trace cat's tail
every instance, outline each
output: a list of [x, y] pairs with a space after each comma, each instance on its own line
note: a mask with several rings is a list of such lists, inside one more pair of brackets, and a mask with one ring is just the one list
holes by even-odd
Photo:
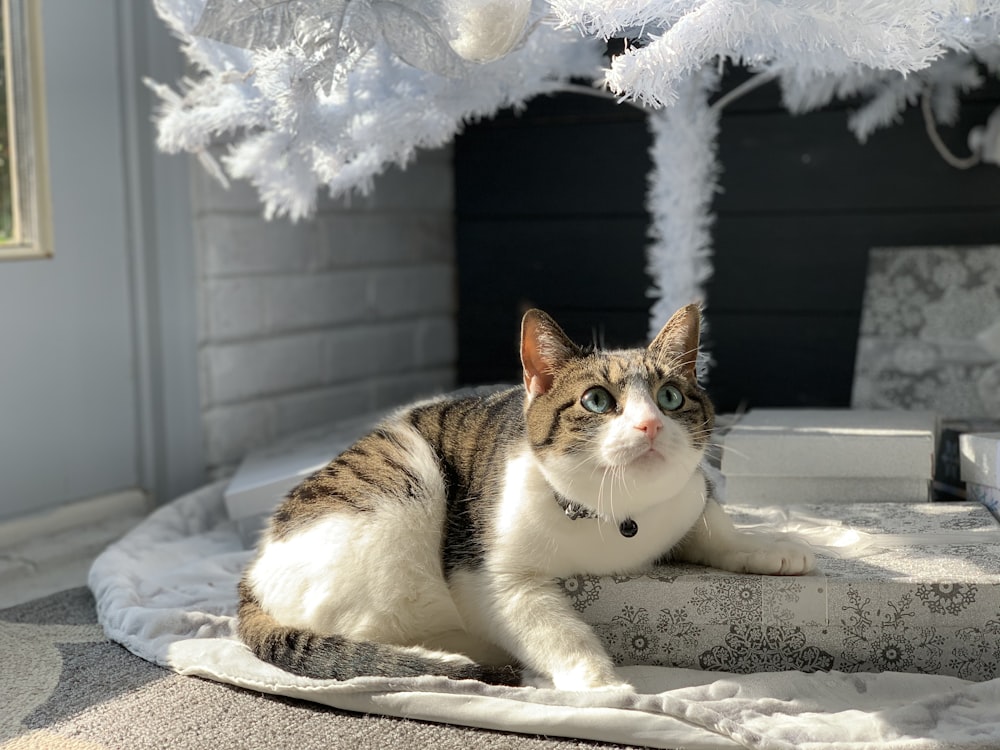
[[425, 675], [439, 675], [458, 680], [471, 679], [498, 685], [520, 685], [520, 675], [514, 667], [482, 665], [462, 657], [435, 653], [419, 647], [405, 647], [366, 641], [353, 640], [337, 635], [321, 635], [305, 629], [283, 626], [264, 610], [246, 583], [241, 581], [239, 588], [240, 602], [238, 617], [238, 635], [256, 657], [290, 673], [310, 678], [344, 680], [360, 676], [405, 677]]

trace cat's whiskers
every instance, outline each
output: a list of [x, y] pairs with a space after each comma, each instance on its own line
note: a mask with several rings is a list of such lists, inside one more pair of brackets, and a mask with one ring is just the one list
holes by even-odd
[[738, 450], [726, 445], [722, 442], [718, 442], [713, 445], [720, 450], [724, 450], [731, 453], [736, 456], [740, 458], [747, 459], [749, 458], [748, 454], [747, 454], [742, 451]]
[[[612, 469], [611, 465], [606, 465], [603, 470], [601, 480], [598, 491], [597, 504], [598, 506], [597, 510], [599, 515], [604, 516], [604, 490], [609, 471]], [[613, 511], [613, 498], [609, 496], [609, 505], [610, 503]]]
[[599, 466], [594, 460], [594, 458], [589, 452], [581, 458], [580, 462], [572, 466], [570, 470], [572, 474], [586, 465], [590, 465], [591, 471], [590, 475], [592, 478]]
[[714, 446], [717, 444], [711, 439], [712, 435], [711, 430], [698, 433], [692, 433], [690, 436], [693, 445], [702, 444], [706, 449]]
[[707, 417], [699, 423], [691, 427], [696, 429], [700, 428], [704, 431], [712, 432], [714, 419], [713, 417]]
[[693, 425], [688, 432], [689, 436], [694, 443], [704, 441], [706, 448], [718, 444], [710, 438], [715, 434], [711, 424], [712, 420], [709, 418], [697, 425]]
[[621, 482], [622, 489], [626, 491], [626, 495], [628, 495], [627, 479], [626, 475], [627, 473], [625, 465], [618, 465], [613, 472], [613, 480], [615, 479], [614, 475], [617, 474], [617, 480]]
[[[624, 466], [621, 473], [622, 473], [623, 487], [627, 480], [627, 473]], [[633, 475], [632, 478], [632, 484], [633, 488], [638, 486], [639, 480], [637, 476]]]
[[615, 512], [613, 500], [615, 483], [620, 480], [620, 479], [625, 467], [619, 464], [615, 464], [611, 466], [611, 478], [609, 498], [611, 502], [611, 518], [613, 523], [617, 524], [618, 520]]
[[[599, 519], [604, 519], [603, 506], [603, 501], [604, 483], [608, 473], [610, 466], [605, 466], [602, 476], [598, 492], [597, 503], [597, 511]], [[598, 528], [599, 536], [602, 542], [604, 542], [603, 529], [603, 523], [599, 523]]]

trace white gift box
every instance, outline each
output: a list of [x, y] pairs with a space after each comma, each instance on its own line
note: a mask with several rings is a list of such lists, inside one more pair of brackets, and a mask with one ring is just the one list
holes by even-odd
[[970, 482], [966, 485], [968, 499], [983, 504], [996, 518], [1000, 519], [1000, 488]]
[[688, 564], [671, 563], [639, 576], [576, 576], [559, 581], [581, 616], [593, 626], [618, 664], [651, 664], [742, 673], [785, 670], [894, 671], [946, 674], [979, 681], [1000, 677], [1000, 524], [983, 506], [973, 502], [830, 504], [783, 507], [726, 506], [739, 525], [796, 532], [825, 545], [817, 548], [818, 570], [806, 576], [741, 575]]
[[247, 547], [255, 546], [271, 515], [289, 491], [310, 475], [321, 469], [373, 427], [386, 413], [378, 412], [340, 421], [335, 424], [294, 434], [266, 448], [248, 454], [236, 471], [224, 491], [224, 503], [229, 517], [235, 521], [241, 537]]
[[724, 476], [801, 477], [915, 478], [932, 479], [938, 431], [937, 413], [926, 411], [894, 411], [839, 409], [755, 409], [740, 418], [722, 438], [723, 449], [721, 469]]
[[237, 520], [273, 511], [289, 490], [313, 473], [321, 469], [360, 437], [371, 429], [384, 414], [380, 412], [337, 422], [336, 424], [296, 434], [271, 446], [248, 454], [231, 479], [224, 493], [225, 505], [230, 518]]
[[981, 503], [1000, 519], [1000, 431], [990, 433], [969, 433], [961, 435], [959, 439], [961, 474], [961, 478], [966, 483], [967, 497]]
[[859, 502], [928, 502], [931, 498], [931, 485], [927, 479], [907, 477], [782, 477], [736, 475], [725, 477], [720, 493], [727, 502], [760, 505], [781, 505], [826, 502], [846, 503]]
[[961, 468], [961, 477], [964, 482], [994, 487], [1000, 487], [1000, 431], [989, 433], [969, 433], [961, 435], [959, 439]]

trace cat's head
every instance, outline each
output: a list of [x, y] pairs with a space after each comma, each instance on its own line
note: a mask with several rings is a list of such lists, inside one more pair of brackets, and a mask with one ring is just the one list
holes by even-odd
[[696, 372], [701, 316], [698, 305], [689, 305], [676, 312], [646, 349], [611, 350], [585, 349], [572, 342], [550, 316], [538, 310], [527, 311], [522, 322], [521, 354], [527, 398], [526, 417], [528, 440], [549, 483], [561, 494], [604, 515], [622, 517], [669, 498], [689, 482], [707, 448], [715, 413], [705, 391], [698, 386]]

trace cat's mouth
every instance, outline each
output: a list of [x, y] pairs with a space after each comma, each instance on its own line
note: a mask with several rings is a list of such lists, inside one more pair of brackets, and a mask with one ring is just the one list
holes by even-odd
[[654, 445], [645, 445], [634, 451], [630, 457], [625, 462], [629, 467], [646, 468], [661, 465], [667, 460], [666, 456]]
[[602, 463], [609, 468], [616, 468], [623, 470], [646, 471], [664, 467], [669, 461], [667, 447], [661, 441], [654, 441], [643, 440], [620, 443], [611, 450], [605, 453]]

